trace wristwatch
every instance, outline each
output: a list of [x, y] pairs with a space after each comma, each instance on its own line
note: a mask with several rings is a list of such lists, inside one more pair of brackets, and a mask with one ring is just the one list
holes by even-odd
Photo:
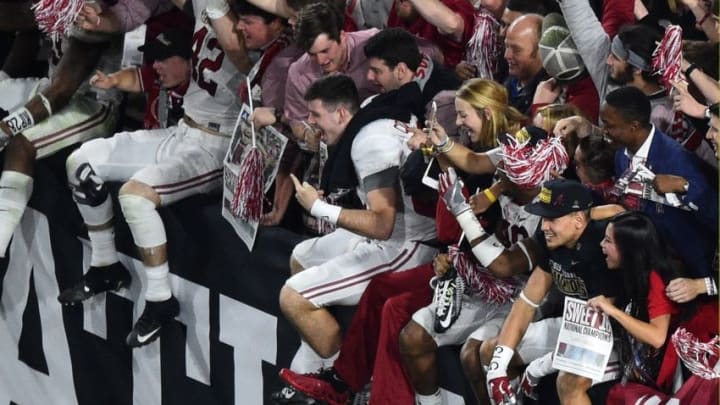
[[284, 114], [284, 110], [281, 108], [275, 108], [274, 113], [275, 120], [276, 120], [275, 124], [280, 124], [282, 123], [282, 119]]
[[711, 119], [712, 114], [710, 108], [711, 107], [706, 107], [704, 111], [704, 118], [708, 120]]

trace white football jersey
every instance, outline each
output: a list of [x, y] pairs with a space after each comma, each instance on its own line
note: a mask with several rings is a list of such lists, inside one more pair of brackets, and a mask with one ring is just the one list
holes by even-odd
[[526, 211], [523, 206], [518, 205], [510, 198], [502, 194], [498, 199], [501, 208], [503, 224], [506, 228], [502, 231], [507, 233], [508, 241], [512, 244], [534, 235], [538, 228], [541, 218]]
[[207, 0], [193, 0], [193, 5], [195, 12], [195, 26], [192, 40], [191, 81], [183, 100], [183, 104], [186, 115], [199, 124], [227, 135], [231, 135], [237, 117], [240, 111], [240, 104], [236, 94], [240, 84], [245, 76], [239, 72], [230, 59], [224, 52], [206, 14]]
[[[353, 141], [351, 155], [360, 183], [357, 192], [362, 202], [367, 204], [367, 191], [363, 189], [362, 182], [364, 178], [392, 167], [402, 167], [410, 152], [406, 142], [407, 134], [406, 129], [409, 124], [389, 119], [380, 119], [365, 125], [358, 133]], [[427, 240], [435, 237], [435, 226], [434, 219], [420, 215], [415, 211], [412, 199], [401, 189], [402, 204], [398, 208], [393, 232], [391, 237], [391, 241], [401, 242], [411, 240]], [[402, 186], [402, 182], [398, 178], [398, 182]]]

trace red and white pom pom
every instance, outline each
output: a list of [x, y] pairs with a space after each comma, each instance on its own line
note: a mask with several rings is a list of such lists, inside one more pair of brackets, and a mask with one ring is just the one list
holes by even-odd
[[651, 65], [652, 71], [660, 75], [660, 83], [667, 89], [672, 88], [671, 81], [682, 78], [681, 73], [682, 49], [682, 28], [677, 25], [669, 25], [666, 29], [662, 40], [653, 53]]
[[720, 374], [717, 369], [719, 353], [718, 338], [717, 336], [707, 343], [699, 342], [697, 338], [691, 333], [683, 328], [678, 328], [671, 338], [678, 356], [689, 370], [694, 374], [704, 379], [711, 379], [720, 378]]
[[509, 180], [520, 187], [528, 189], [534, 188], [551, 179], [552, 172], [560, 173], [566, 169], [569, 159], [567, 152], [558, 137], [552, 137], [539, 140], [534, 147], [530, 143], [530, 139], [524, 142], [519, 142], [512, 136], [508, 134], [507, 141], [502, 147], [502, 153], [504, 165], [504, 169]]
[[246, 221], [254, 222], [258, 222], [262, 214], [262, 204], [264, 192], [264, 165], [262, 151], [256, 147], [250, 147], [241, 165], [238, 177], [238, 182], [234, 191], [231, 210], [233, 215]]
[[465, 286], [465, 291], [470, 293], [479, 295], [484, 301], [496, 304], [503, 304], [511, 301], [519, 291], [520, 287], [513, 279], [500, 279], [491, 274], [475, 260], [471, 253], [465, 252], [460, 250], [457, 245], [452, 245], [448, 247], [449, 257], [453, 266], [461, 277]]
[[66, 34], [70, 29], [85, 3], [85, 0], [40, 0], [32, 6], [32, 7], [38, 27], [44, 32], [50, 35], [57, 34]]
[[497, 72], [498, 68], [498, 61], [502, 56], [501, 52], [502, 44], [500, 37], [496, 29], [498, 25], [495, 18], [485, 8], [480, 8], [475, 11], [475, 23], [473, 31], [475, 33], [471, 38], [466, 47], [466, 51], [467, 61], [476, 68], [475, 76], [480, 78], [493, 79]]

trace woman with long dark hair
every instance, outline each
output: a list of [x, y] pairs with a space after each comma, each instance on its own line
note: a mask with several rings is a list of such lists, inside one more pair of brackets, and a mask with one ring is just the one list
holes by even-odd
[[620, 354], [625, 367], [625, 379], [661, 389], [667, 384], [666, 377], [659, 375], [669, 332], [676, 324], [680, 308], [665, 295], [665, 286], [673, 279], [681, 276], [667, 256], [667, 250], [661, 240], [655, 227], [650, 218], [640, 212], [628, 211], [619, 214], [611, 219], [601, 245], [608, 267], [623, 272], [626, 295], [628, 303], [624, 310], [603, 295], [588, 300], [591, 306], [605, 313], [619, 323], [622, 328], [620, 342]]

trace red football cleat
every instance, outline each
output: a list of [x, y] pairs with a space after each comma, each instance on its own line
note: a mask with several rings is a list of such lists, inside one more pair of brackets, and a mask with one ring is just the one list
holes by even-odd
[[309, 397], [325, 402], [329, 405], [348, 405], [350, 394], [348, 391], [340, 392], [335, 389], [329, 381], [332, 376], [332, 370], [309, 375], [296, 373], [288, 369], [284, 368], [280, 371], [280, 377], [288, 384]]

